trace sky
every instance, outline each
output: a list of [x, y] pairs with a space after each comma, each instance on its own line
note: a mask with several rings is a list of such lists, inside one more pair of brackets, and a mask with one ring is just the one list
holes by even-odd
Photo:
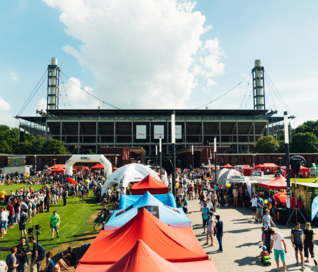
[[[111, 105], [123, 109], [178, 109], [183, 108], [194, 109], [206, 104], [211, 109], [253, 109], [251, 74], [255, 59], [260, 59], [265, 69], [265, 83], [266, 109], [278, 111], [278, 116], [283, 116], [283, 110], [296, 117], [291, 125], [296, 126], [308, 120], [318, 120], [318, 112], [314, 111], [318, 100], [317, 53], [318, 34], [317, 0], [300, 1], [290, 0], [275, 1], [229, 0], [225, 1], [205, 0], [60, 0], [4, 1], [0, 13], [0, 57], [0, 123], [14, 127], [18, 124], [13, 116], [36, 116], [36, 109], [46, 109], [46, 96], [47, 92], [46, 71], [52, 57], [56, 57], [62, 73], [60, 89], [60, 108], [98, 108], [111, 109]], [[39, 81], [44, 83], [32, 94]], [[86, 93], [98, 96], [100, 101]], [[32, 99], [27, 103], [30, 94]]]

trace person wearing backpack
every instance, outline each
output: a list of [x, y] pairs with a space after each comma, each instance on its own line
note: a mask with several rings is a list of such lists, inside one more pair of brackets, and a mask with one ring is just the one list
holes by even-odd
[[31, 235], [33, 236], [29, 236], [28, 240], [30, 241], [28, 242], [33, 244], [31, 259], [32, 260], [30, 268], [30, 272], [39, 272], [40, 266], [40, 261], [44, 260], [45, 256], [45, 250], [43, 246], [38, 242], [35, 240], [35, 236]]
[[21, 212], [19, 225], [19, 229], [21, 232], [21, 239], [24, 235], [25, 239], [27, 236], [26, 228], [26, 224], [28, 219], [28, 215], [26, 213], [24, 209], [22, 209]]

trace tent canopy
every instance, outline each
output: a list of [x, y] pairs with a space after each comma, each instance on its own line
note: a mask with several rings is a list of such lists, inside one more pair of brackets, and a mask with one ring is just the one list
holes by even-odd
[[232, 165], [228, 164], [227, 164], [222, 167], [224, 168], [234, 168]]
[[94, 272], [127, 272], [136, 271], [159, 272], [192, 272], [198, 269], [202, 271], [218, 272], [217, 271], [213, 262], [211, 259], [204, 261], [192, 262], [176, 263], [172, 263], [167, 261], [163, 258], [157, 254], [145, 243], [139, 239], [135, 244], [132, 249], [113, 265], [86, 265], [81, 264], [77, 267], [76, 272], [85, 272], [89, 271]]
[[287, 184], [286, 180], [283, 176], [279, 174], [276, 178], [268, 182], [264, 183], [259, 183], [258, 185], [264, 188], [273, 189], [287, 189]]
[[[126, 208], [130, 206], [140, 199], [143, 196], [141, 195], [123, 195], [120, 197], [119, 204], [119, 208], [117, 209], [121, 210]], [[170, 193], [166, 194], [154, 195], [152, 196], [154, 197], [164, 204], [170, 207], [176, 207], [176, 204], [174, 196]]]
[[65, 164], [55, 164], [55, 165], [48, 167], [47, 168], [47, 169], [52, 170], [56, 168], [61, 168], [65, 169]]
[[[278, 193], [273, 196], [277, 204], [277, 205], [281, 205], [287, 208], [287, 192], [280, 192], [282, 193]], [[294, 209], [295, 209], [295, 203], [296, 205], [295, 197], [291, 197], [291, 208]], [[303, 210], [303, 206], [301, 202], [299, 201], [298, 200], [297, 204], [301, 210], [302, 208]]]
[[114, 231], [101, 231], [91, 245], [79, 262], [81, 264], [112, 264], [116, 262], [132, 248], [139, 239], [143, 240], [154, 252], [166, 260], [172, 262], [187, 262], [208, 260], [209, 258], [203, 250], [199, 242], [190, 227], [182, 228], [174, 228], [170, 227], [154, 216], [150, 214], [144, 207], [135, 217], [120, 228]]
[[223, 186], [227, 184], [228, 183], [227, 181], [231, 179], [232, 182], [232, 179], [243, 179], [244, 181], [244, 177], [242, 173], [236, 170], [232, 169], [225, 169], [228, 171], [224, 171], [224, 168], [220, 173], [217, 180], [217, 183]]
[[146, 192], [148, 191], [152, 194], [165, 194], [169, 193], [169, 189], [166, 184], [162, 182], [157, 180], [153, 177], [149, 175], [146, 176], [146, 177], [139, 182], [134, 184], [131, 189], [132, 194], [135, 195], [142, 195]]
[[187, 217], [182, 208], [173, 208], [166, 206], [147, 191], [138, 201], [126, 209], [114, 211], [114, 213], [109, 220], [105, 226], [105, 230], [111, 230], [118, 229], [132, 219], [141, 209], [145, 208], [152, 214], [158, 218], [163, 222], [173, 227], [188, 227], [192, 225], [191, 220]]
[[93, 169], [97, 170], [100, 169], [104, 169], [104, 166], [101, 164], [97, 164], [92, 167], [90, 168]]
[[251, 169], [251, 170], [256, 168], [251, 167], [248, 165], [247, 165], [242, 168], [244, 169]]
[[275, 168], [279, 167], [279, 166], [273, 163], [265, 163], [259, 166], [257, 166], [255, 167], [262, 168]]

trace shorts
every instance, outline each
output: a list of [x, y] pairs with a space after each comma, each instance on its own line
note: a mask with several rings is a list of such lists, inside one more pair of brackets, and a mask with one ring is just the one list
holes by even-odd
[[1, 220], [1, 223], [0, 228], [2, 229], [6, 229], [6, 221], [5, 220]]
[[277, 208], [275, 207], [272, 209], [273, 213], [273, 214], [277, 214]]
[[208, 221], [208, 219], [203, 219], [203, 227], [205, 227], [207, 225]]
[[21, 231], [25, 230], [26, 226], [26, 224], [19, 224], [19, 230]]
[[59, 226], [51, 226], [51, 231], [54, 232], [54, 230], [57, 232], [59, 228]]
[[295, 244], [296, 248], [295, 246], [295, 251], [299, 251], [297, 250], [302, 251], [303, 249], [303, 243], [298, 243], [300, 244]]
[[256, 213], [262, 213], [263, 211], [263, 209], [261, 208], [256, 208]]
[[285, 259], [285, 254], [283, 250], [278, 250], [274, 249], [274, 251], [275, 261], [279, 261], [279, 256], [281, 257], [281, 261], [284, 263], [286, 262]]
[[228, 195], [225, 195], [224, 198], [226, 201], [230, 198], [229, 197]]
[[254, 205], [252, 208], [252, 212], [255, 213], [256, 211], [256, 207]]
[[238, 197], [234, 197], [234, 201], [237, 201], [238, 199]]
[[28, 212], [29, 217], [30, 215], [31, 217], [32, 212], [30, 209]]

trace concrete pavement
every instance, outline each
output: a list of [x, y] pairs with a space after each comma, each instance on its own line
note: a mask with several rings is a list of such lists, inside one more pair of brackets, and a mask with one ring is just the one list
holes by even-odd
[[[272, 253], [272, 266], [264, 266], [259, 260], [261, 237], [261, 223], [256, 223], [252, 218], [252, 213], [251, 208], [235, 208], [231, 206], [226, 207], [222, 205], [218, 214], [220, 215], [224, 225], [223, 248], [223, 253], [218, 253], [218, 240], [214, 238], [213, 247], [203, 246], [206, 242], [206, 235], [200, 234], [203, 232], [202, 217], [200, 210], [199, 200], [191, 200], [188, 207], [189, 211], [188, 217], [193, 221], [193, 230], [204, 250], [214, 262], [218, 272], [237, 272], [242, 271], [247, 272], [251, 271], [255, 272], [262, 271], [276, 271], [276, 264]], [[290, 240], [290, 233], [293, 226], [286, 227], [286, 226], [277, 225], [277, 231], [283, 235], [287, 246], [286, 262], [288, 271], [300, 271], [301, 266], [296, 266], [295, 253]], [[305, 263], [306, 271], [318, 271], [318, 267], [314, 266], [312, 259], [310, 257], [310, 263]], [[315, 245], [316, 254], [318, 254], [317, 241]], [[280, 271], [283, 271], [282, 263], [280, 261]], [[318, 235], [318, 231], [314, 228], [314, 232]], [[304, 225], [301, 225], [302, 229], [304, 229]]]

